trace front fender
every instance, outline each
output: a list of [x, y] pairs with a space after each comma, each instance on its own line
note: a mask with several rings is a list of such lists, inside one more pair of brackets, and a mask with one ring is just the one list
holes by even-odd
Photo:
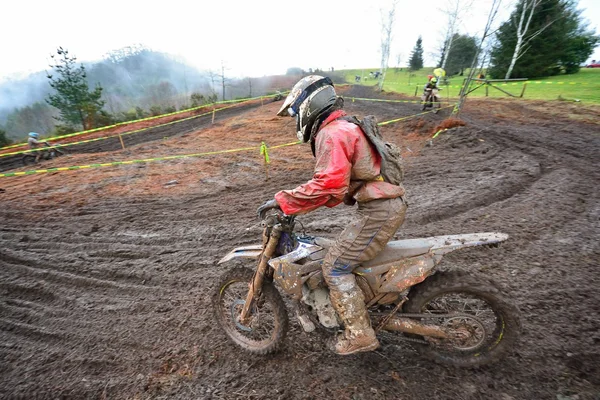
[[257, 259], [262, 252], [262, 245], [253, 245], [249, 246], [245, 246], [236, 248], [231, 251], [218, 262], [218, 264], [222, 264], [235, 258], [244, 258]]

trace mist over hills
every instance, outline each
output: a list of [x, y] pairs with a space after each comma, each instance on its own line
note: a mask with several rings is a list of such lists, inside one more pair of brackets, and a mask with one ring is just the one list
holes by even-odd
[[[200, 71], [176, 59], [168, 54], [154, 51], [138, 46], [132, 46], [111, 52], [99, 62], [84, 64], [90, 89], [94, 88], [98, 82], [103, 88], [104, 110], [113, 115], [118, 119], [129, 119], [142, 109], [152, 113], [170, 111], [190, 107], [190, 94], [199, 93], [206, 97], [212, 96], [218, 99], [223, 99], [223, 81], [220, 71]], [[48, 83], [47, 72], [52, 73], [50, 66], [46, 71], [37, 72], [23, 79], [6, 80], [0, 83], [0, 128], [6, 130], [7, 137], [13, 139], [22, 138], [30, 131], [36, 131], [48, 135], [56, 125], [57, 110], [46, 103], [45, 99], [53, 90]], [[271, 93], [281, 84], [284, 89], [289, 83], [282, 84], [277, 78], [247, 78], [229, 79], [225, 69], [225, 99], [255, 96]]]

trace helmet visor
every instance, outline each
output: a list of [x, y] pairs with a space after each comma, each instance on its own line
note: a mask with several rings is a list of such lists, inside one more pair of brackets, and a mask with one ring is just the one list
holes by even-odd
[[284, 103], [276, 115], [281, 116], [285, 116], [287, 112], [291, 116], [297, 115], [300, 105], [314, 92], [318, 89], [324, 86], [328, 85], [333, 86], [333, 83], [329, 77], [325, 77], [312, 83], [303, 89], [299, 88], [293, 88], [292, 91], [285, 100]]

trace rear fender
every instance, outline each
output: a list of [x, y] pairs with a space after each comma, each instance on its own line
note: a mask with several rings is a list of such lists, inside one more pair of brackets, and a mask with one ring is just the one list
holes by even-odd
[[510, 237], [506, 234], [498, 232], [485, 232], [483, 233], [477, 233], [453, 235], [430, 237], [422, 240], [428, 241], [431, 246], [430, 250], [435, 256], [440, 257], [443, 255], [462, 248], [478, 246], [486, 246], [495, 245], [507, 240]]
[[258, 258], [262, 252], [262, 245], [252, 245], [250, 246], [245, 246], [236, 248], [231, 251], [218, 262], [218, 264], [224, 263], [233, 259], [239, 258], [258, 259]]

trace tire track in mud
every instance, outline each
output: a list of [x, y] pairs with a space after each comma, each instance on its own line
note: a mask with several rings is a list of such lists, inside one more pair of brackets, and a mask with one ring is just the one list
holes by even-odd
[[[416, 190], [417, 195], [413, 197], [409, 194], [409, 198], [420, 207], [428, 210], [418, 218], [409, 218], [410, 222], [419, 225], [436, 222], [454, 217], [458, 215], [471, 212], [475, 209], [487, 207], [495, 203], [502, 202], [515, 196], [525, 191], [548, 174], [535, 157], [531, 157], [526, 154], [513, 151], [509, 154], [505, 152], [490, 155], [487, 149], [463, 152], [462, 143], [477, 143], [480, 139], [471, 135], [463, 129], [456, 129], [447, 141], [463, 155], [464, 159], [450, 167], [448, 171], [438, 171], [436, 163], [429, 163], [427, 159], [436, 157], [437, 151], [433, 148], [431, 157], [425, 152], [424, 160], [418, 161], [412, 166], [412, 170], [419, 171], [418, 176], [411, 176], [410, 168], [406, 180], [417, 186], [429, 186], [431, 180], [439, 180], [440, 176], [446, 177], [443, 181], [444, 188], [438, 188], [442, 199], [447, 199], [447, 204], [436, 199], [437, 207], [428, 207], [432, 202], [428, 195], [424, 196], [419, 195], [419, 189]], [[482, 184], [480, 188], [467, 187], [468, 192], [463, 191], [459, 183], [466, 178]], [[516, 166], [505, 162], [506, 158], [518, 161], [520, 165]], [[464, 162], [469, 164], [468, 169], [460, 165]], [[437, 146], [442, 144], [442, 151], [446, 152], [444, 144], [438, 142]], [[451, 186], [456, 182], [457, 186]], [[489, 166], [496, 164], [493, 168]]]

